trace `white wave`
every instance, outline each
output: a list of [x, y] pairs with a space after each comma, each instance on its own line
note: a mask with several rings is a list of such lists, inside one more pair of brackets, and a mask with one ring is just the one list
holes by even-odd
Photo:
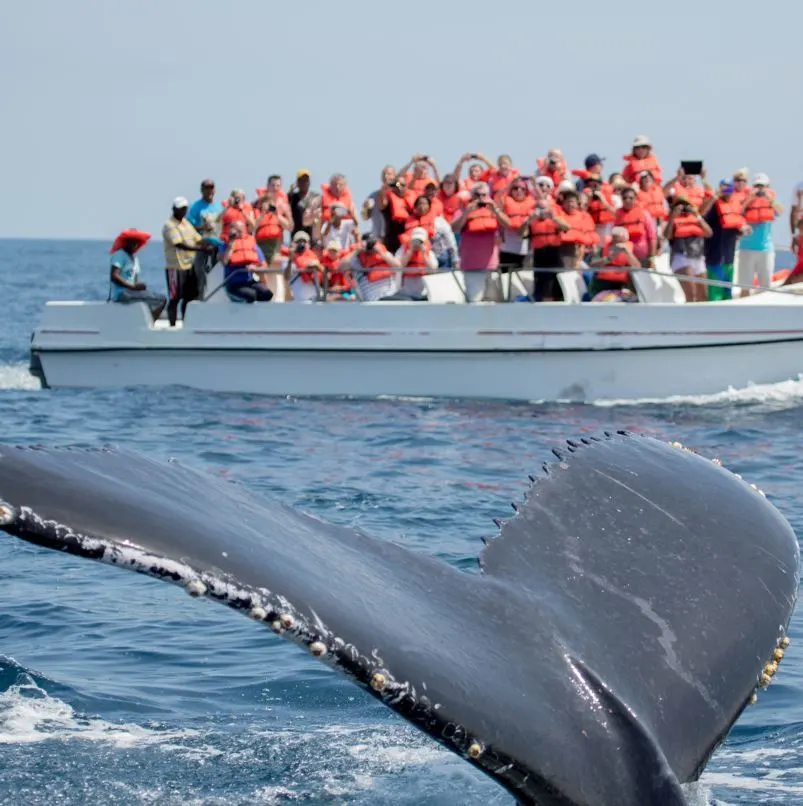
[[114, 724], [102, 719], [81, 717], [66, 703], [50, 695], [28, 678], [0, 693], [0, 744], [28, 744], [50, 741], [82, 740], [92, 742], [105, 742], [120, 748], [139, 747], [145, 745], [158, 744], [198, 736], [200, 732], [187, 729], [179, 731], [158, 730], [158, 726], [145, 727], [134, 724]]
[[36, 390], [41, 388], [40, 381], [31, 374], [27, 365], [22, 363], [16, 364], [4, 364], [0, 365], [0, 390], [13, 390], [17, 389], [26, 390]]
[[592, 402], [591, 405], [602, 407], [610, 407], [669, 404], [676, 405], [708, 406], [714, 404], [741, 403], [778, 404], [797, 405], [803, 398], [803, 376], [799, 375], [796, 380], [789, 380], [772, 384], [756, 384], [737, 389], [732, 388], [718, 393], [706, 395], [680, 395], [660, 398], [616, 399], [602, 399]]

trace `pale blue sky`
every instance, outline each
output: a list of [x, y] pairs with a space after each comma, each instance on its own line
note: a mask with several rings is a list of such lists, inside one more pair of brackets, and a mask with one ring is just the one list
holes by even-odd
[[[195, 199], [203, 176], [215, 178], [219, 196], [240, 185], [250, 194], [271, 172], [281, 173], [288, 185], [299, 166], [311, 169], [315, 185], [341, 170], [360, 200], [376, 186], [383, 163], [403, 164], [416, 150], [434, 156], [445, 173], [463, 152], [509, 153], [528, 174], [550, 146], [562, 147], [573, 168], [592, 150], [608, 158], [605, 170], [619, 169], [635, 134], [649, 134], [665, 171], [674, 171], [680, 158], [705, 158], [713, 181], [741, 166], [768, 173], [787, 207], [793, 184], [803, 177], [800, 147], [803, 4], [787, 0], [765, 3], [674, 0], [670, 3], [578, 2], [550, 4], [510, 0], [492, 3], [409, 0], [405, 3], [242, 0], [238, 3], [160, 0], [44, 0], [20, 3], [4, 0], [2, 12], [3, 46], [0, 50], [2, 180], [0, 236], [110, 238], [129, 225], [158, 234], [176, 194]], [[784, 221], [775, 240], [788, 240]]]

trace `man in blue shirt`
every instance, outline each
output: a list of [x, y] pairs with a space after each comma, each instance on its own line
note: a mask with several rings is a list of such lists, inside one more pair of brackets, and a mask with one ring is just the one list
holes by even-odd
[[[190, 206], [186, 218], [207, 242], [218, 245], [222, 227], [221, 219], [225, 209], [222, 203], [215, 200], [215, 181], [208, 178], [203, 180], [200, 187], [201, 197]], [[216, 263], [216, 251], [203, 251], [196, 254], [193, 267], [201, 300], [204, 296], [207, 275], [214, 267]]]
[[135, 230], [126, 230], [119, 234], [111, 248], [110, 283], [109, 300], [118, 303], [145, 302], [149, 307], [154, 322], [158, 319], [167, 303], [166, 296], [147, 290], [146, 284], [140, 281], [140, 267], [136, 253], [151, 239], [149, 234]]

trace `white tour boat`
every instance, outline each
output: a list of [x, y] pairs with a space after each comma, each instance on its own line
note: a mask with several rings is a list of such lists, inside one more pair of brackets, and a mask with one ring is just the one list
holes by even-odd
[[[145, 304], [61, 301], [48, 302], [31, 341], [31, 368], [47, 387], [119, 387], [181, 385], [207, 390], [282, 396], [402, 396], [547, 401], [583, 401], [697, 395], [798, 378], [803, 365], [803, 284], [720, 302], [686, 304], [680, 283], [664, 271], [633, 273], [640, 303], [580, 303], [585, 286], [580, 272], [566, 271], [559, 275], [565, 303], [465, 303], [460, 272], [446, 271], [426, 278], [430, 301], [283, 303], [281, 287], [274, 303], [233, 303], [224, 292], [188, 306], [186, 321], [171, 329], [163, 319], [153, 324]], [[222, 279], [219, 266], [209, 278], [209, 289]], [[512, 282], [518, 287], [528, 272], [521, 272]]]

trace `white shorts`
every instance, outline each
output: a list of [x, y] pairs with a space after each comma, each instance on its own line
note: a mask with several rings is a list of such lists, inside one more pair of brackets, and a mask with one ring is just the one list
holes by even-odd
[[683, 269], [689, 269], [693, 276], [706, 276], [706, 266], [704, 257], [689, 257], [680, 253], [675, 253], [671, 259], [671, 268], [673, 272]]

